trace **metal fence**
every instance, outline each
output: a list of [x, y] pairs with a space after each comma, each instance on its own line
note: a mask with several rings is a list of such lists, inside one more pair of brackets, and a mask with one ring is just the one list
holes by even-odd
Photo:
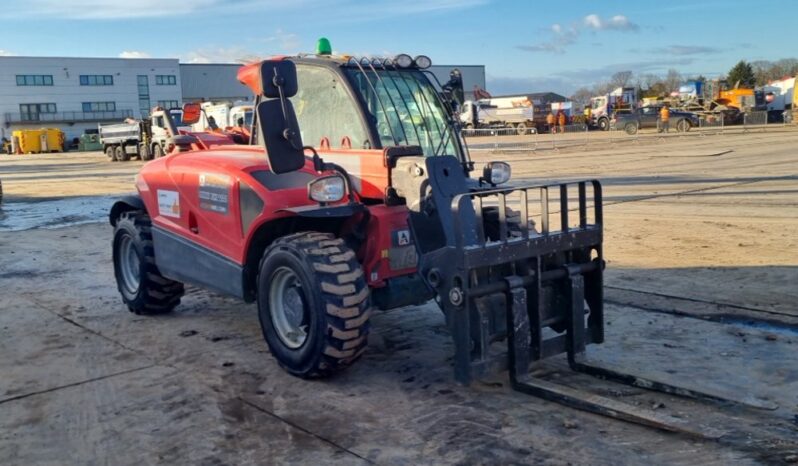
[[762, 129], [762, 131], [765, 131], [768, 121], [768, 111], [753, 111], [751, 112], [746, 112], [743, 121], [744, 131], [750, 131], [754, 129]]
[[699, 118], [699, 126], [698, 128], [700, 136], [704, 136], [714, 134], [722, 134], [724, 129], [724, 118], [722, 114], [716, 115], [701, 115]]
[[462, 129], [461, 134], [467, 145], [470, 150], [514, 151], [535, 151], [538, 147], [538, 136], [536, 128], [526, 128], [505, 127], [501, 128]]
[[580, 124], [574, 124], [561, 126], [557, 126], [551, 137], [552, 147], [555, 150], [566, 147], [587, 146], [589, 142], [588, 135], [589, 137], [588, 126], [581, 122]]
[[591, 130], [583, 123], [555, 127], [539, 134], [535, 128], [519, 130], [513, 127], [476, 129], [464, 129], [461, 134], [470, 150], [485, 150], [495, 152], [514, 152], [557, 151], [570, 148], [598, 148], [602, 145], [612, 146], [629, 143], [647, 143], [678, 139], [708, 137], [725, 134], [740, 134], [758, 129], [775, 128], [786, 130], [788, 125], [793, 126], [788, 118], [785, 122], [768, 124], [767, 111], [745, 113], [740, 123], [725, 121], [723, 113], [708, 113], [699, 115], [698, 125], [692, 124], [688, 127], [679, 125], [680, 119], [671, 118], [668, 131], [664, 131], [660, 120], [655, 127], [632, 127], [611, 125], [609, 131]]

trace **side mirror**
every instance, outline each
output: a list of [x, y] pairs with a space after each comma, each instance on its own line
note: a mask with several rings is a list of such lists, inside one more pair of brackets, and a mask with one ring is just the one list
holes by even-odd
[[201, 106], [197, 103], [184, 103], [182, 109], [183, 113], [182, 120], [184, 124], [191, 125], [196, 123], [200, 120], [201, 114]]
[[[269, 98], [291, 97], [295, 95], [298, 89], [296, 66], [291, 60], [281, 60], [279, 61], [266, 61], [262, 62], [260, 71], [262, 91], [264, 97]], [[279, 92], [282, 88], [282, 94]]]
[[266, 155], [271, 171], [276, 174], [285, 173], [297, 170], [303, 167], [305, 163], [304, 151], [297, 121], [291, 102], [286, 99], [269, 99], [259, 103], [256, 108], [256, 112], [259, 134], [259, 139], [266, 150]]

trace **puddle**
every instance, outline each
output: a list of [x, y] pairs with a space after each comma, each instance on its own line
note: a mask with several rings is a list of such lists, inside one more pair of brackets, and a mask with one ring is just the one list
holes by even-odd
[[3, 203], [0, 207], [0, 232], [13, 231], [20, 231], [38, 228], [51, 229], [80, 224], [106, 222], [111, 205], [121, 196], [87, 196], [37, 202], [17, 202]]
[[751, 328], [768, 332], [784, 336], [789, 336], [794, 337], [798, 336], [798, 328], [792, 327], [794, 326], [782, 325], [760, 321], [755, 321], [750, 319], [727, 317], [722, 321], [743, 328]]

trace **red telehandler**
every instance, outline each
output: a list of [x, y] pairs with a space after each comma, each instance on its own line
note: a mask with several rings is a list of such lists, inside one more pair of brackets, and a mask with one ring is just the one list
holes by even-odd
[[242, 67], [238, 77], [256, 96], [252, 144], [174, 153], [145, 165], [135, 180], [139, 195], [119, 200], [112, 208], [114, 270], [122, 300], [136, 314], [166, 313], [179, 304], [186, 282], [257, 304], [263, 335], [275, 359], [288, 373], [305, 378], [325, 376], [350, 365], [365, 352], [372, 309], [394, 309], [435, 299], [444, 313], [454, 341], [454, 378], [463, 383], [507, 367], [513, 388], [570, 406], [667, 430], [712, 437], [714, 432], [684, 425], [677, 419], [532, 377], [529, 367], [537, 361], [566, 352], [572, 369], [616, 381], [685, 396], [723, 400], [719, 395], [700, 393], [588, 363], [584, 358], [587, 344], [604, 342], [602, 224], [602, 190], [598, 180], [540, 186], [508, 187], [510, 165], [492, 161], [478, 171], [471, 161], [429, 68], [429, 57], [401, 55], [390, 59], [358, 58], [321, 53], [296, 57], [278, 57]]

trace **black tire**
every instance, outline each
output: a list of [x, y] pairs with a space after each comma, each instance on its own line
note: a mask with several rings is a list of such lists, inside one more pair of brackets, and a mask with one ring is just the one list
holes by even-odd
[[[345, 245], [344, 241], [326, 233], [302, 232], [281, 238], [265, 251], [260, 263], [257, 284], [259, 317], [264, 338], [277, 361], [290, 374], [304, 378], [324, 377], [349, 366], [365, 351], [369, 329], [370, 295], [360, 264], [356, 260], [354, 252]], [[272, 309], [272, 304], [290, 298], [287, 294], [271, 296], [271, 289], [284, 280], [285, 274], [292, 274], [293, 285], [284, 289], [293, 291], [293, 302], [301, 304], [301, 317], [295, 314], [291, 317], [297, 321], [295, 329], [305, 327], [303, 341], [289, 341], [281, 334], [278, 309]]]
[[108, 157], [110, 161], [115, 162], [116, 160], [115, 154], [115, 150], [114, 146], [110, 146], [106, 147], [105, 152], [105, 153], [107, 157]]
[[[113, 254], [114, 270], [118, 289], [124, 302], [132, 313], [147, 315], [168, 313], [179, 304], [185, 288], [182, 283], [163, 277], [156, 266], [151, 231], [151, 221], [146, 213], [139, 211], [129, 211], [121, 214], [116, 224], [113, 242]], [[131, 267], [138, 282], [136, 287], [125, 276], [124, 269], [131, 259], [127, 254], [135, 255], [139, 267]]]
[[3, 193], [2, 182], [0, 179], [0, 206], [2, 203], [3, 197]]
[[516, 127], [516, 131], [518, 135], [526, 135], [527, 133], [528, 128], [526, 124], [526, 123], [521, 122], [523, 123], [518, 123]]
[[153, 147], [152, 155], [153, 153], [153, 159], [161, 158], [164, 154], [162, 149], [160, 145], [156, 143]]
[[598, 120], [597, 125], [599, 129], [600, 130], [604, 131], [608, 131], [610, 129], [609, 120], [606, 118], [604, 118], [603, 117]]
[[130, 157], [130, 156], [125, 150], [124, 146], [120, 145], [116, 146], [115, 153], [115, 157], [117, 161], [129, 161]]
[[632, 122], [628, 123], [624, 126], [624, 128], [625, 132], [629, 135], [633, 135], [637, 133], [638, 131], [638, 125], [635, 123], [630, 123]]
[[682, 119], [677, 123], [676, 127], [678, 132], [689, 132], [692, 126], [692, 125], [688, 120]]
[[149, 151], [146, 143], [143, 143], [139, 144], [139, 154], [140, 160], [144, 161], [148, 161], [152, 159], [152, 157]]

